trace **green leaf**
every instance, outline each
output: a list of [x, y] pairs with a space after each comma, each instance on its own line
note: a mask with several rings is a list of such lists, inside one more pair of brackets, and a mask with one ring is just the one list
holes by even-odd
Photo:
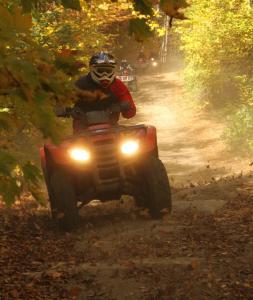
[[10, 129], [12, 124], [11, 125], [11, 121], [10, 118], [9, 113], [5, 112], [1, 112], [0, 110], [0, 131], [4, 130], [8, 130]]
[[44, 101], [45, 103], [46, 99], [47, 101], [48, 95], [46, 92], [42, 91], [37, 91], [39, 92], [35, 95], [35, 99], [39, 104], [43, 104]]
[[69, 9], [79, 10], [80, 12], [81, 8], [81, 5], [79, 0], [61, 0], [62, 4], [65, 8], [71, 8]]
[[35, 198], [36, 201], [43, 206], [46, 206], [46, 202], [44, 197], [44, 193], [38, 188], [40, 187], [35, 186], [31, 186], [30, 185], [29, 190], [34, 198]]
[[39, 185], [41, 178], [42, 180], [42, 175], [40, 169], [34, 165], [30, 162], [28, 162], [23, 166], [22, 167], [23, 175], [25, 180], [32, 183], [33, 184], [37, 186]]
[[18, 185], [16, 180], [15, 178], [7, 177], [0, 176], [0, 194], [3, 198], [4, 202], [9, 206], [15, 202], [15, 197], [20, 195], [21, 189]]
[[26, 186], [27, 184], [28, 189], [31, 193], [37, 202], [44, 206], [45, 204], [44, 193], [42, 192], [40, 187], [41, 181], [43, 177], [39, 168], [30, 162], [27, 162], [22, 168], [23, 174], [25, 181]]
[[0, 174], [8, 176], [13, 170], [14, 169], [17, 162], [16, 158], [10, 154], [6, 151], [4, 150], [0, 150]]
[[25, 13], [27, 13], [31, 12], [31, 11], [33, 7], [33, 1], [31, 0], [21, 0], [21, 5], [23, 9], [24, 14]]
[[135, 0], [133, 1], [134, 3], [134, 9], [142, 14], [147, 15], [151, 15], [153, 14], [151, 1], [147, 0]]
[[149, 38], [153, 36], [153, 33], [148, 25], [145, 20], [146, 19], [139, 19], [138, 18], [130, 20], [129, 25], [129, 31], [130, 35], [134, 35], [135, 36], [137, 40], [141, 41], [141, 40]]

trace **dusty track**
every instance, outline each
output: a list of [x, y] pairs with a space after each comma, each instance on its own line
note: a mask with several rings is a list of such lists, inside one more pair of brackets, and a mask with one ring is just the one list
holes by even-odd
[[137, 210], [132, 200], [127, 198], [120, 202], [112, 202], [104, 204], [94, 202], [83, 208], [81, 212], [82, 218], [81, 227], [75, 232], [68, 234], [57, 233], [46, 211], [25, 214], [25, 219], [19, 211], [0, 218], [0, 243], [1, 249], [0, 266], [3, 271], [0, 281], [0, 299], [88, 299], [119, 300], [202, 299], [253, 299], [253, 239], [252, 196], [253, 180], [250, 175], [233, 178], [226, 177], [249, 169], [249, 161], [228, 153], [220, 138], [224, 123], [215, 121], [197, 111], [189, 105], [182, 88], [182, 82], [178, 73], [174, 72], [164, 75], [155, 77], [152, 83], [145, 76], [140, 83], [140, 91], [135, 95], [139, 112], [135, 121], [153, 124], [158, 128], [160, 153], [161, 159], [165, 162], [173, 187], [173, 202], [174, 210], [171, 216], [165, 216], [163, 220], [157, 221], [151, 220], [147, 212]]
[[176, 71], [152, 77], [152, 82], [150, 82], [150, 76], [144, 77], [140, 80], [140, 91], [135, 95], [138, 108], [138, 116], [131, 122], [143, 122], [155, 125], [158, 131], [158, 139], [161, 159], [165, 162], [169, 176], [174, 180], [173, 184], [176, 185], [184, 184], [195, 181], [204, 183], [214, 177], [218, 178], [222, 176], [230, 175], [251, 170], [249, 164], [250, 160], [242, 158], [242, 155], [229, 152], [226, 146], [221, 139], [224, 126], [224, 120], [216, 120], [197, 109], [197, 104], [189, 100], [186, 93], [184, 91], [181, 71]]

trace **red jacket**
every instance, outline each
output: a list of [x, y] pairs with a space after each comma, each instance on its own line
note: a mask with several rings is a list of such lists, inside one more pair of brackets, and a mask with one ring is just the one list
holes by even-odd
[[79, 89], [87, 91], [100, 91], [105, 94], [109, 96], [108, 100], [106, 103], [102, 101], [93, 102], [88, 104], [84, 101], [81, 98], [75, 105], [80, 108], [84, 111], [99, 110], [105, 109], [108, 105], [119, 102], [123, 102], [125, 101], [130, 103], [130, 109], [122, 114], [124, 118], [131, 118], [135, 116], [136, 112], [136, 107], [132, 97], [128, 89], [124, 83], [120, 80], [117, 77], [113, 82], [108, 88], [104, 88], [100, 85], [92, 80], [91, 75], [89, 74], [82, 77], [76, 82], [76, 85]]
[[113, 83], [109, 86], [111, 92], [117, 97], [120, 102], [125, 102], [123, 101], [129, 102], [131, 106], [130, 107], [129, 111], [122, 113], [123, 117], [126, 118], [131, 118], [135, 116], [136, 112], [136, 107], [132, 97], [127, 87], [126, 86], [120, 79], [116, 78]]

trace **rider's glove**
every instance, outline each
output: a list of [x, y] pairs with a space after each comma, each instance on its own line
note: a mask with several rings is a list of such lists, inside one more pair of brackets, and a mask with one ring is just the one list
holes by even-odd
[[68, 107], [65, 108], [61, 107], [55, 107], [54, 110], [55, 115], [58, 117], [69, 117], [71, 116], [71, 112], [72, 108]]
[[66, 109], [62, 107], [55, 107], [54, 110], [55, 115], [58, 117], [65, 117], [66, 113]]
[[116, 103], [115, 103], [111, 105], [110, 110], [111, 113], [120, 113], [121, 111], [121, 109], [120, 104]]
[[120, 104], [120, 111], [123, 113], [129, 111], [131, 108], [131, 104], [127, 101], [122, 101]]

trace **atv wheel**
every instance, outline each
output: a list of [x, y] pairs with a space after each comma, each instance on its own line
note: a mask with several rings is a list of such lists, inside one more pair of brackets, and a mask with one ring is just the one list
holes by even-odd
[[139, 206], [145, 207], [149, 209], [150, 215], [154, 218], [160, 218], [162, 215], [162, 210], [166, 209], [170, 214], [172, 207], [170, 186], [166, 170], [162, 162], [156, 157], [149, 157], [142, 169], [140, 176], [142, 176], [142, 183], [140, 195], [136, 199], [136, 204]]
[[74, 228], [78, 225], [78, 221], [79, 217], [74, 187], [70, 177], [64, 170], [60, 170], [54, 172], [50, 177], [50, 185], [52, 190], [55, 209], [57, 211], [53, 215], [55, 214], [55, 218], [57, 221], [60, 228], [64, 230], [70, 230]]
[[50, 154], [47, 149], [45, 149], [46, 161], [45, 166], [43, 166], [45, 164], [42, 164], [42, 168], [43, 173], [47, 189], [48, 193], [49, 200], [51, 211], [51, 215], [53, 219], [56, 219], [57, 215], [57, 204], [54, 195], [51, 182], [50, 175], [54, 173], [54, 163], [52, 158]]
[[43, 170], [43, 173], [47, 189], [49, 200], [51, 210], [51, 214], [53, 219], [56, 219], [57, 213], [57, 207], [53, 192], [49, 177], [47, 170]]

